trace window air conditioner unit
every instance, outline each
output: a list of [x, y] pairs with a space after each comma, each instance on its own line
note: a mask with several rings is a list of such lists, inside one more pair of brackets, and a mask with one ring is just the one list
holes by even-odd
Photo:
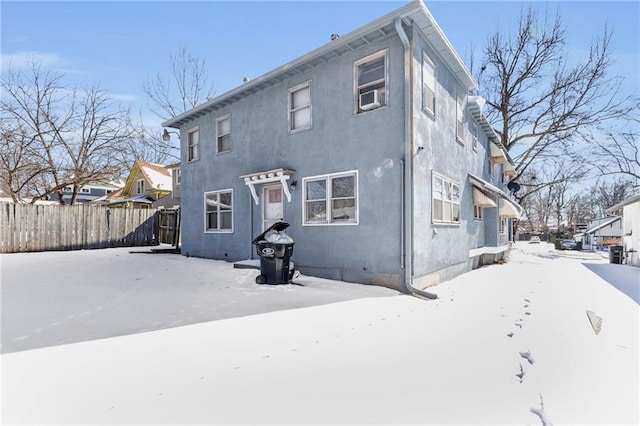
[[380, 102], [380, 92], [376, 89], [366, 92], [360, 94], [359, 101], [359, 105], [361, 110], [365, 111], [380, 107], [381, 103]]

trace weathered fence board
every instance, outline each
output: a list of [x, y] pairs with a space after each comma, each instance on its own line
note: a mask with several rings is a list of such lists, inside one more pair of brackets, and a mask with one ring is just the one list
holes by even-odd
[[70, 206], [0, 203], [0, 253], [8, 253], [38, 251], [83, 249], [148, 245], [158, 245], [158, 211], [154, 209], [142, 209], [108, 208], [96, 206], [80, 205]]

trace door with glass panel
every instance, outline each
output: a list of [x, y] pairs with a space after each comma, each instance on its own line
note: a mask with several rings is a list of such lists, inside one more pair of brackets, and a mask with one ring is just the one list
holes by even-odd
[[284, 220], [283, 190], [281, 185], [275, 186], [265, 186], [263, 189], [263, 207], [262, 211], [263, 231], [275, 223]]

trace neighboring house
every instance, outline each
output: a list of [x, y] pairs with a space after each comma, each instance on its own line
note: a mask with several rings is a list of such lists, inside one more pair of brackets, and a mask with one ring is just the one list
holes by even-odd
[[311, 52], [163, 123], [181, 132], [181, 165], [182, 253], [201, 257], [231, 260], [258, 258], [251, 241], [273, 222], [288, 221], [288, 233], [295, 241], [293, 256], [296, 268], [306, 274], [354, 282], [378, 284], [414, 293], [503, 256], [509, 246], [513, 220], [521, 210], [507, 194], [506, 183], [517, 172], [482, 112], [483, 99], [470, 95], [479, 87], [421, 1], [415, 1]]
[[621, 214], [622, 230], [622, 244], [625, 257], [625, 263], [635, 266], [640, 266], [640, 194], [627, 198], [627, 199], [607, 209], [606, 214]]
[[[105, 197], [123, 187], [124, 183], [121, 181], [112, 181], [107, 183], [101, 183], [97, 182], [93, 183], [89, 183], [81, 186], [76, 197], [75, 204], [86, 204]], [[66, 204], [70, 204], [73, 191], [73, 186], [67, 186], [62, 189], [63, 199]], [[59, 202], [59, 197], [57, 193], [54, 193], [48, 198], [52, 201]]]
[[110, 207], [125, 207], [144, 208], [157, 207], [157, 203], [168, 202], [172, 205], [176, 202], [171, 198], [172, 188], [172, 180], [170, 171], [164, 166], [139, 160], [136, 160], [132, 168], [121, 193], [116, 196], [109, 196], [95, 202], [99, 204], [106, 205]]
[[621, 243], [622, 231], [621, 217], [604, 217], [590, 221], [587, 230], [582, 233], [582, 248], [586, 250], [594, 250], [601, 249], [606, 246], [613, 245], [618, 245]]

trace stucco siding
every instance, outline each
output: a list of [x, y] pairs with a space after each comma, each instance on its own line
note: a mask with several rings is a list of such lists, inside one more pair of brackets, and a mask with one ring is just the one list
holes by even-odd
[[[290, 202], [284, 202], [284, 220], [290, 224], [288, 232], [295, 240], [293, 259], [297, 268], [312, 270], [317, 275], [356, 281], [365, 277], [367, 281], [393, 284], [400, 282], [401, 269], [400, 257], [402, 172], [400, 162], [403, 155], [403, 57], [398, 37], [390, 37], [315, 68], [191, 121], [182, 128], [182, 171], [183, 253], [202, 257], [237, 260], [257, 257], [251, 242], [262, 230], [262, 204], [255, 205], [248, 189], [239, 176], [279, 168], [296, 170], [290, 178], [298, 183]], [[359, 224], [303, 226], [303, 178], [356, 170], [357, 181]], [[387, 49], [388, 67], [388, 106], [361, 114], [354, 114], [355, 103], [353, 83], [354, 62], [366, 56]], [[233, 232], [204, 233], [204, 192], [233, 189]], [[287, 121], [287, 89], [308, 81], [311, 85], [312, 129], [289, 134]], [[232, 152], [215, 154], [216, 118], [230, 113]], [[199, 157], [197, 161], [187, 162], [187, 130], [199, 127]]]

